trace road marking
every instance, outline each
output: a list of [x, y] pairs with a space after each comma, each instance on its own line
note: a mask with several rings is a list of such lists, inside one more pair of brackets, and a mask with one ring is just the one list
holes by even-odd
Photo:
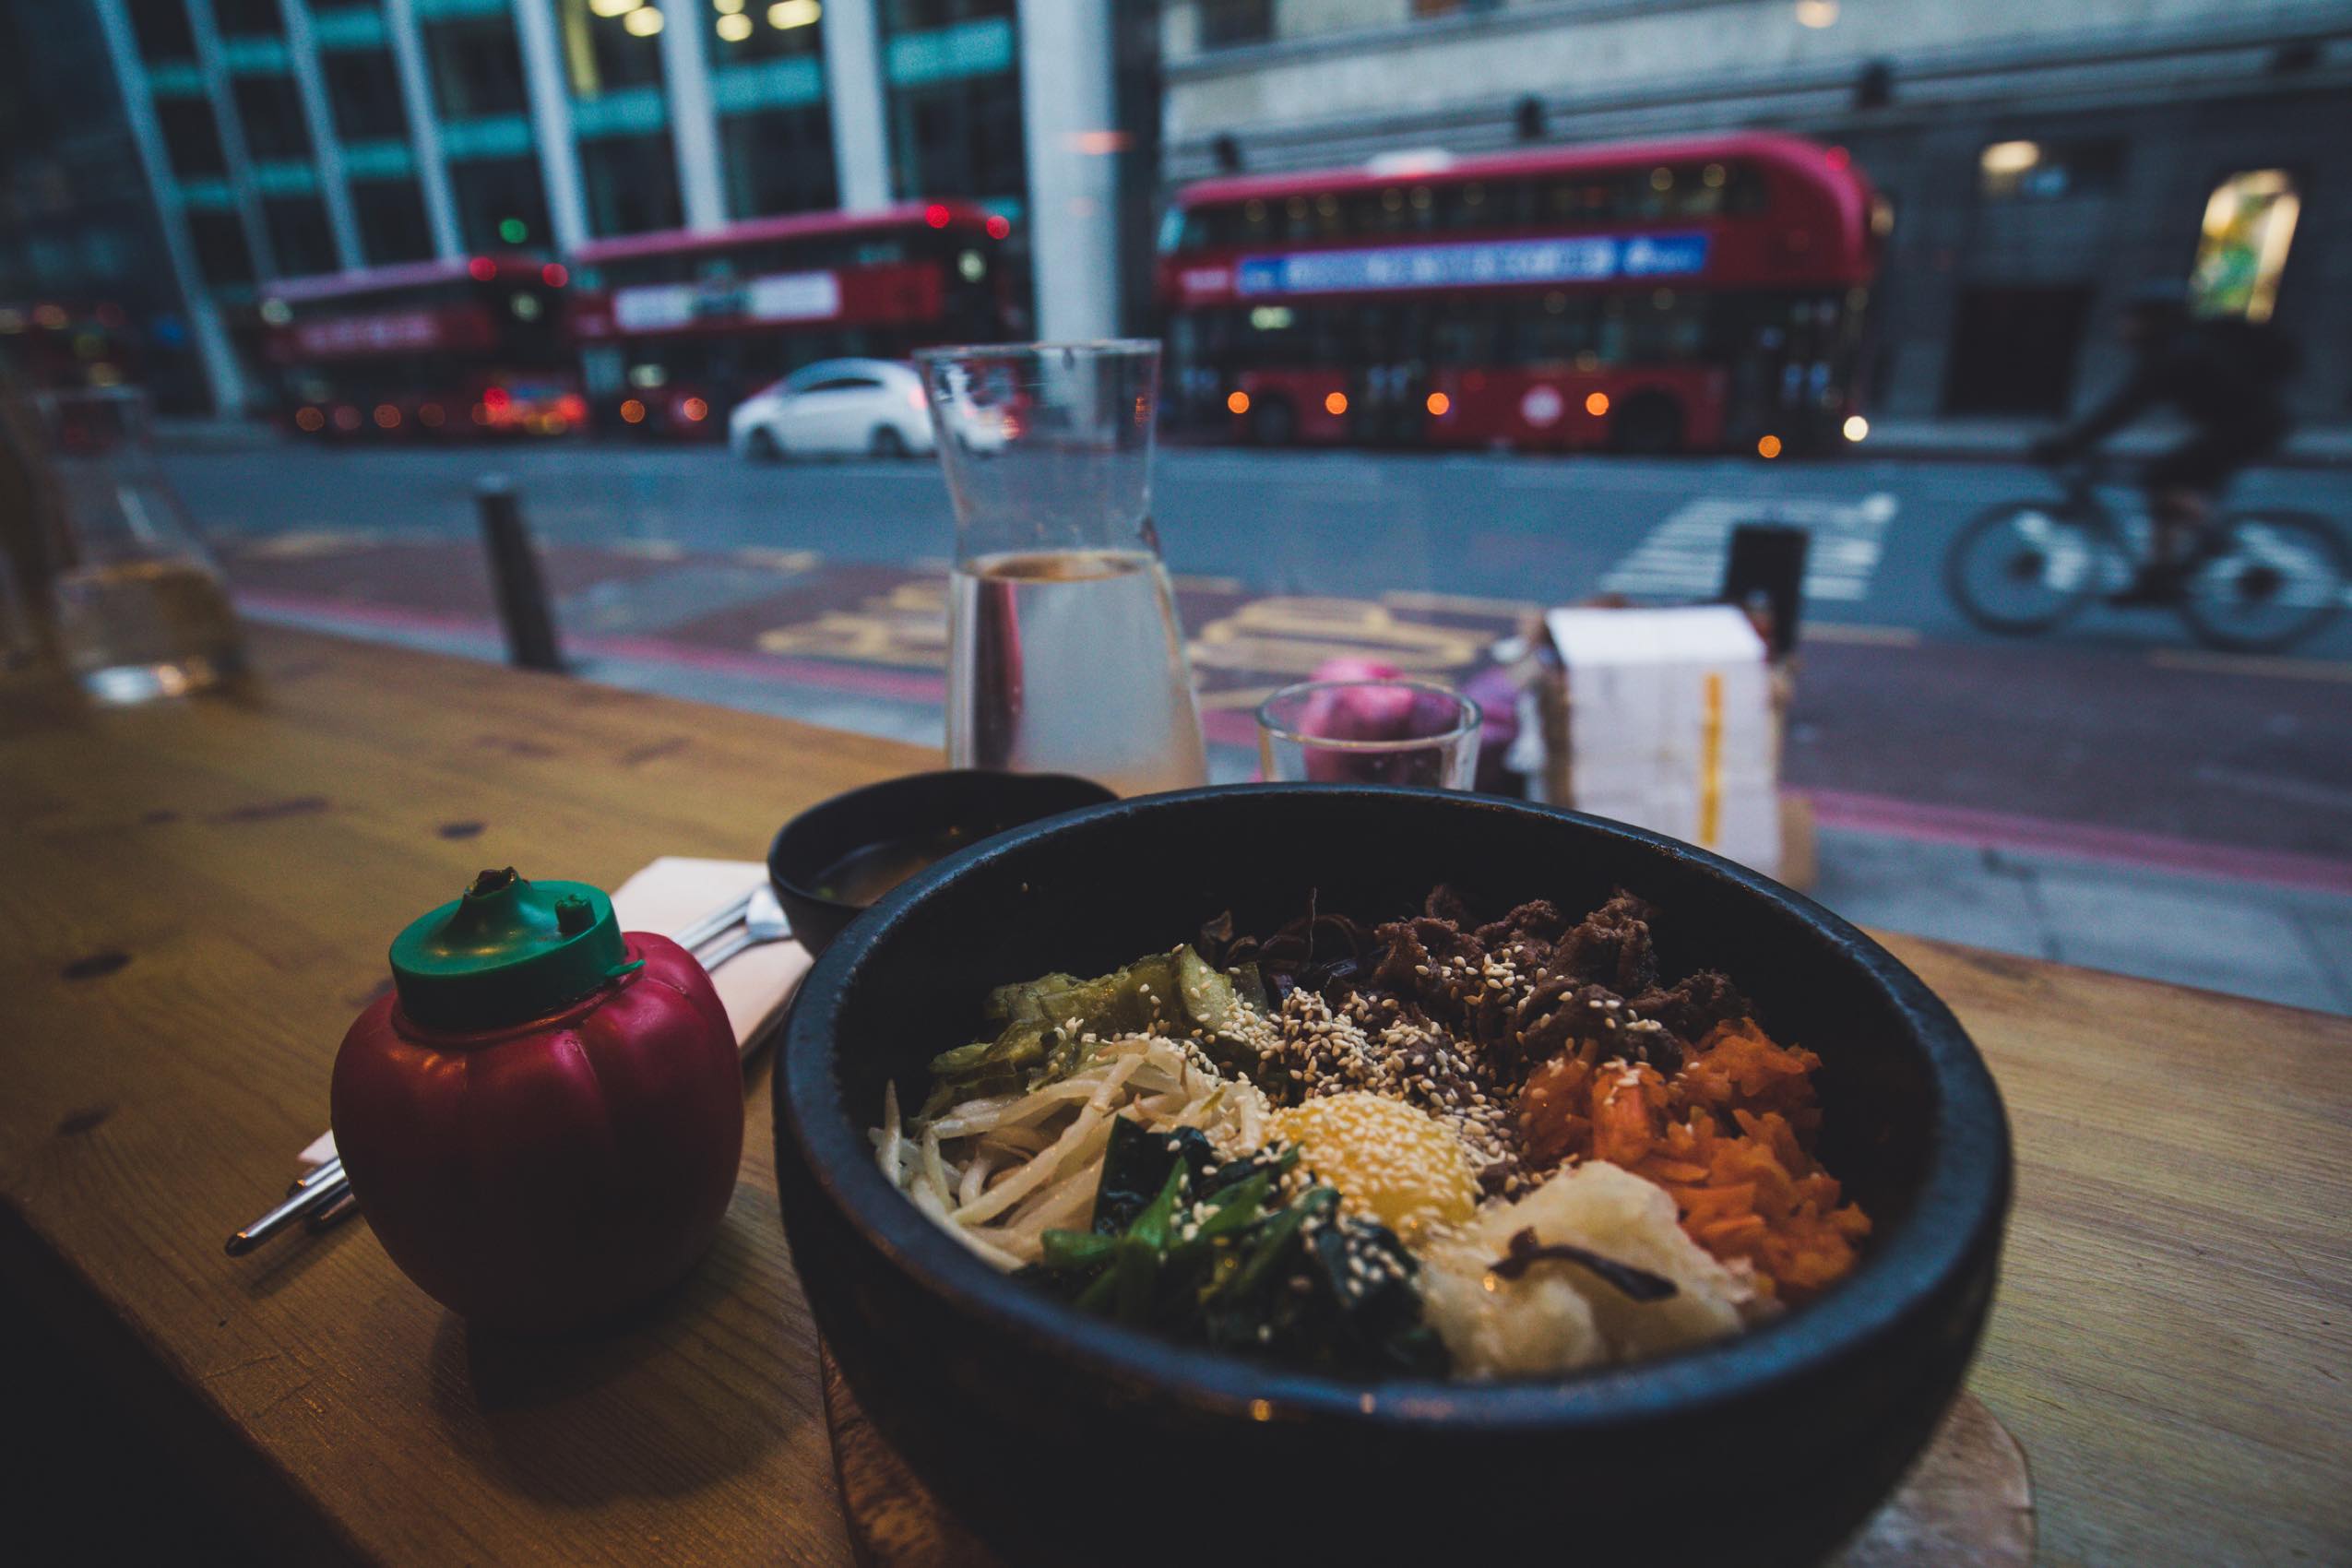
[[1803, 589], [1806, 599], [1853, 602], [1864, 600], [1883, 552], [1883, 538], [1900, 507], [1892, 493], [1876, 493], [1858, 502], [1764, 497], [1705, 496], [1684, 505], [1650, 532], [1600, 580], [1601, 592], [1665, 600], [1709, 599], [1720, 590], [1733, 529], [1742, 524], [1773, 524], [1801, 529], [1811, 536]]
[[1856, 624], [1812, 622], [1802, 625], [1800, 636], [1802, 642], [1829, 643], [1898, 647], [1918, 647], [1922, 641], [1922, 634], [1915, 628]]
[[785, 575], [798, 575], [813, 570], [822, 563], [822, 556], [814, 551], [761, 546], [738, 547], [732, 553], [735, 559], [746, 564]]
[[1534, 601], [1499, 599], [1437, 592], [1397, 590], [1380, 595], [1381, 603], [1394, 609], [1431, 612], [1452, 612], [1524, 617], [1540, 612], [1543, 607]]
[[2352, 662], [2211, 652], [2201, 650], [2160, 648], [2150, 651], [2150, 662], [2157, 667], [2204, 672], [2352, 683]]
[[1198, 694], [1198, 703], [1203, 711], [1234, 710], [1241, 709], [1253, 711], [1283, 687], [1276, 686], [1249, 686]]

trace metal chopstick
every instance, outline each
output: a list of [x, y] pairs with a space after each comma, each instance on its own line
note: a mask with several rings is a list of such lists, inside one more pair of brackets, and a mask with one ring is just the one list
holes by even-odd
[[323, 1210], [348, 1191], [348, 1180], [339, 1169], [332, 1176], [307, 1185], [298, 1183], [295, 1190], [276, 1206], [230, 1237], [224, 1248], [230, 1256], [242, 1256], [306, 1215]]
[[720, 909], [677, 932], [672, 938], [679, 945], [692, 951], [744, 920], [752, 896], [749, 890], [742, 896]]
[[[306, 1219], [313, 1229], [324, 1229], [347, 1217], [352, 1207], [340, 1157], [332, 1158], [297, 1178], [289, 1185], [286, 1197], [277, 1206], [230, 1237], [224, 1249], [231, 1256], [244, 1255], [299, 1219]], [[691, 951], [744, 921], [754, 893], [747, 891], [742, 897], [678, 932], [673, 939]]]

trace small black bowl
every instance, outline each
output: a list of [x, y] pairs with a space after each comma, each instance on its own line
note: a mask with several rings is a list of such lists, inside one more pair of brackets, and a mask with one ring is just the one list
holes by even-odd
[[[1273, 785], [1206, 790], [1124, 801], [1016, 830], [932, 866], [882, 899], [805, 980], [775, 1072], [778, 1191], [807, 1300], [862, 1406], [949, 1507], [1014, 1562], [1423, 1562], [1542, 1554], [1622, 1562], [1815, 1562], [1877, 1507], [1923, 1446], [1960, 1384], [1991, 1300], [2012, 1173], [2006, 1116], [1984, 1063], [1948, 1009], [1900, 963], [1848, 923], [1776, 883], [1683, 843], [1565, 811], [1463, 794], [1364, 787]], [[1863, 1261], [1821, 1299], [1736, 1337], [1654, 1361], [1562, 1378], [1485, 1384], [1348, 1378], [1185, 1347], [1078, 1311], [968, 1253], [880, 1176], [869, 1139], [887, 1082], [919, 1103], [932, 1053], [971, 1038], [991, 987], [1057, 969], [1091, 975], [1184, 940], [1224, 909], [1242, 931], [1269, 931], [1307, 906], [1378, 919], [1413, 909], [1436, 883], [1453, 884], [1481, 914], [1538, 896], [1582, 912], [1625, 886], [1658, 906], [1657, 953], [1669, 975], [1720, 968], [1748, 993], [1771, 1033], [1819, 1053], [1823, 1161], [1874, 1219]]]
[[1002, 831], [1072, 810], [1111, 802], [1118, 797], [1104, 786], [1078, 777], [952, 769], [900, 777], [837, 795], [792, 817], [777, 834], [766, 859], [771, 879], [798, 941], [813, 955], [820, 953], [869, 906], [826, 896], [819, 891], [822, 879], [853, 853], [883, 845], [953, 834], [964, 848]]

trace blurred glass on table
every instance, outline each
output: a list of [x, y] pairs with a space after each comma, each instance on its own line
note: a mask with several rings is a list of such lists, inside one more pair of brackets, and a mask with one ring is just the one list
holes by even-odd
[[1464, 790], [1473, 786], [1479, 753], [1481, 713], [1476, 705], [1443, 686], [1399, 679], [1300, 683], [1278, 691], [1257, 709], [1262, 771], [1266, 780], [1392, 784]]
[[1147, 339], [938, 349], [919, 353], [938, 447], [956, 517], [957, 545], [950, 588], [946, 754], [951, 766], [1081, 775], [1128, 796], [1206, 783], [1206, 755], [1181, 623], [1150, 517], [1150, 469], [1157, 410], [1159, 345]]
[[223, 580], [149, 450], [146, 400], [127, 388], [40, 394], [33, 404], [45, 453], [30, 469], [53, 561], [48, 588], [57, 645], [65, 666], [85, 689], [103, 702], [132, 703], [203, 689], [231, 676], [243, 667], [243, 640]]

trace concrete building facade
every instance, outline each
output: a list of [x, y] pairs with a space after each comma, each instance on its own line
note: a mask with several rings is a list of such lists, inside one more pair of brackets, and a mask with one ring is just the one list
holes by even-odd
[[1768, 125], [1845, 146], [1894, 207], [1876, 311], [1873, 405], [1890, 415], [2051, 414], [2082, 404], [2121, 373], [2112, 326], [2133, 291], [2149, 280], [2206, 279], [2221, 266], [2204, 236], [2228, 214], [2260, 209], [2263, 261], [2275, 265], [2255, 307], [2299, 342], [2306, 363], [2292, 396], [2304, 419], [2344, 419], [2352, 401], [2352, 6], [2288, 0], [1169, 0], [1161, 14], [1162, 176], [1170, 187], [1219, 172], [1314, 170], [1431, 148], [1462, 155], [1541, 141], [1598, 142]]
[[[251, 398], [259, 287], [274, 280], [524, 245], [562, 255], [592, 239], [674, 229], [710, 231], [735, 220], [936, 197], [969, 197], [1011, 219], [1039, 276], [1082, 278], [1116, 269], [1118, 208], [1106, 198], [1131, 145], [1117, 117], [1156, 114], [1156, 104], [1121, 101], [1115, 40], [1135, 17], [1109, 0], [91, 0], [216, 407], [236, 410]], [[1051, 290], [1045, 328], [1063, 335], [1105, 336], [1120, 326], [1120, 295], [1074, 287]], [[1082, 167], [1063, 169], [1063, 150], [1077, 148]]]

